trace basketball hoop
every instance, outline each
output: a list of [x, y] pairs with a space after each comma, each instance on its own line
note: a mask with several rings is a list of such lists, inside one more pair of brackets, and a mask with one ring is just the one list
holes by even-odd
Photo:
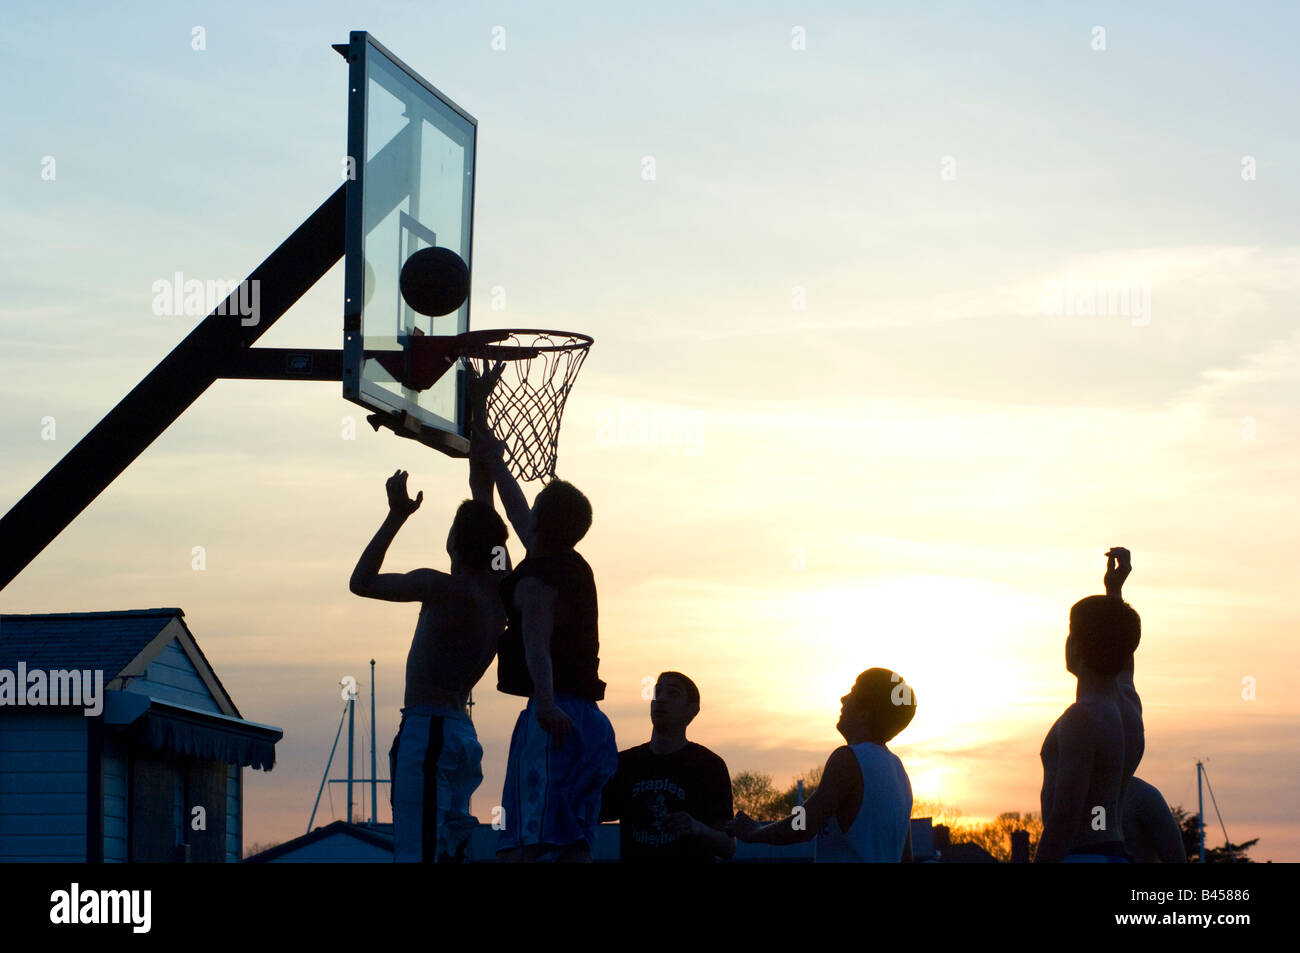
[[547, 482], [554, 477], [561, 419], [567, 397], [593, 341], [589, 335], [573, 332], [524, 329], [473, 331], [457, 336], [457, 349], [466, 360], [477, 362], [474, 369], [480, 377], [486, 376], [499, 361], [505, 364], [500, 377], [487, 396], [485, 404], [486, 426], [503, 442], [510, 470], [519, 480]]
[[485, 406], [487, 427], [503, 442], [511, 472], [520, 480], [545, 482], [554, 477], [559, 431], [565, 401], [594, 339], [578, 332], [525, 329], [478, 330], [452, 336], [426, 335], [417, 329], [400, 351], [366, 352], [406, 388], [427, 391], [461, 359], [478, 362], [474, 369], [479, 377], [485, 377], [498, 362], [505, 362], [502, 374], [487, 396]]

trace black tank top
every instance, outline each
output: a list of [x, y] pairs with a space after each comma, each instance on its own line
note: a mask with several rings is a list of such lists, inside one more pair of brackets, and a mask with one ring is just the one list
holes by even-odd
[[514, 600], [515, 588], [524, 578], [536, 578], [557, 591], [555, 619], [550, 646], [554, 692], [575, 695], [591, 701], [603, 700], [606, 684], [598, 678], [598, 652], [597, 597], [593, 573], [583, 557], [574, 550], [559, 553], [527, 558], [503, 580], [501, 592], [508, 619], [506, 632], [501, 639], [498, 652], [498, 690], [508, 694], [533, 697], [533, 683], [526, 664], [521, 613]]

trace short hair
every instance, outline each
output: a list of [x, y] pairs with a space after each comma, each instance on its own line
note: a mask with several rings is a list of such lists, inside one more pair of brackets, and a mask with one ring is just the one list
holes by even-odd
[[490, 569], [495, 550], [505, 545], [508, 535], [504, 522], [491, 505], [481, 501], [465, 500], [459, 506], [454, 517], [451, 534], [452, 548], [467, 567], [473, 570]]
[[688, 699], [697, 709], [700, 705], [700, 694], [698, 688], [692, 680], [680, 672], [672, 671], [669, 671], [659, 674], [657, 681], [660, 681], [666, 678], [678, 680], [685, 689]]
[[882, 668], [872, 668], [859, 675], [850, 693], [860, 707], [869, 714], [875, 739], [882, 743], [891, 740], [910, 724], [916, 712], [916, 699], [914, 691], [896, 672]]
[[1070, 609], [1069, 632], [1079, 656], [1089, 667], [1102, 676], [1112, 676], [1119, 673], [1140, 642], [1140, 617], [1132, 607], [1120, 599], [1095, 594], [1079, 601]]
[[534, 505], [536, 520], [536, 529], [549, 544], [565, 548], [572, 548], [584, 537], [592, 523], [592, 507], [586, 496], [573, 485], [563, 480], [553, 480], [538, 493]]

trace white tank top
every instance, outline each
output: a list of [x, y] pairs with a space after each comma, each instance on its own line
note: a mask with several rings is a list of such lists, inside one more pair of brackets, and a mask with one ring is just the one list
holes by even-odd
[[815, 841], [815, 861], [821, 863], [895, 863], [900, 861], [909, 829], [912, 800], [910, 782], [899, 758], [882, 745], [868, 742], [850, 746], [858, 761], [862, 780], [862, 804], [848, 831], [841, 831], [836, 815], [832, 815]]

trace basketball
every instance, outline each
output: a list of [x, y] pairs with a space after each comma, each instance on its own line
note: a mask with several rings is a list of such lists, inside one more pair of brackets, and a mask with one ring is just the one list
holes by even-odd
[[400, 272], [399, 285], [402, 297], [413, 310], [427, 316], [442, 316], [458, 310], [469, 295], [469, 274], [467, 265], [460, 256], [450, 249], [442, 247], [428, 247], [415, 252], [407, 259]]

